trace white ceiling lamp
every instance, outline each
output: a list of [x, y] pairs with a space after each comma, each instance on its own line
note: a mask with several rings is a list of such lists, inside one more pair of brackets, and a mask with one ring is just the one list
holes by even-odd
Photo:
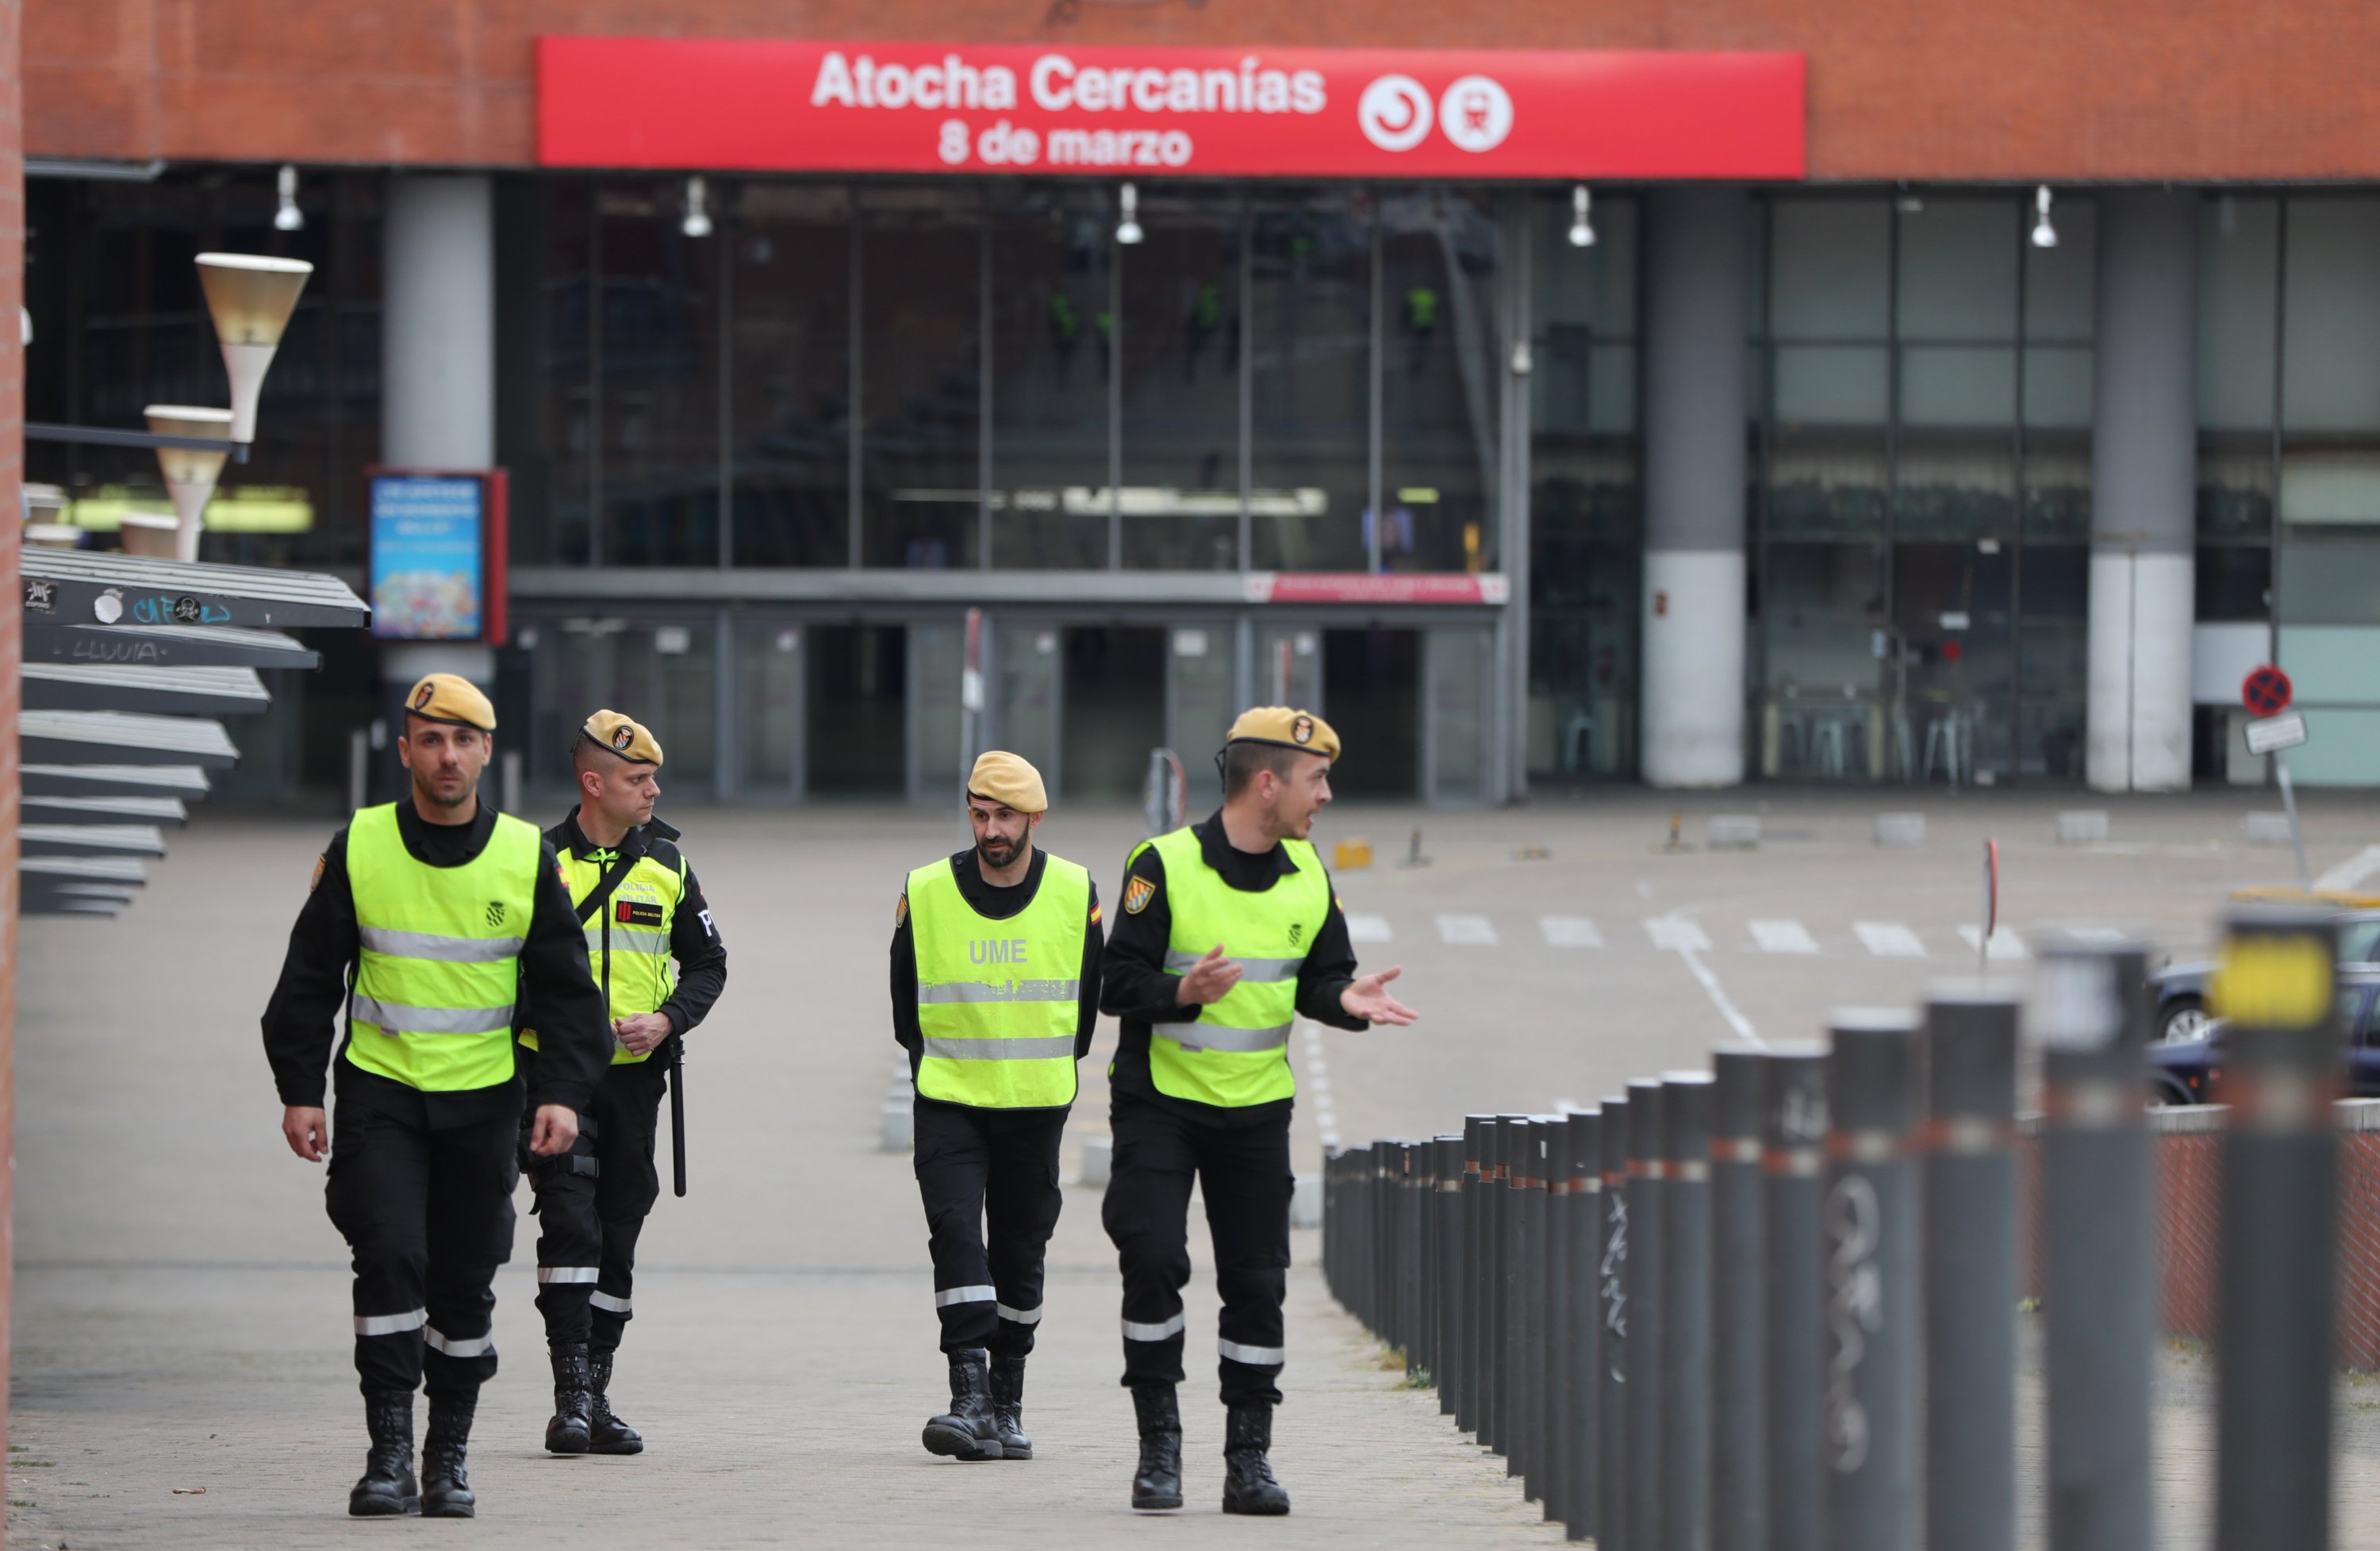
[[1584, 183], [1574, 186], [1572, 200], [1573, 219], [1567, 235], [1570, 246], [1582, 248], [1591, 247], [1597, 242], [1597, 236], [1591, 222], [1591, 191]]
[[252, 255], [202, 252], [196, 260], [201, 285], [220, 341], [231, 386], [233, 418], [229, 440], [241, 443], [252, 443], [261, 383], [313, 266], [304, 261]]
[[1135, 184], [1125, 182], [1120, 188], [1120, 221], [1115, 232], [1115, 239], [1120, 245], [1132, 246], [1141, 243], [1145, 234], [1137, 220], [1137, 192]]
[[288, 162], [284, 162], [276, 186], [281, 192], [281, 209], [273, 212], [273, 231], [305, 231], [305, 212], [298, 209], [298, 170]]
[[277, 176], [278, 207], [273, 221], [274, 229], [286, 233], [303, 230], [305, 220], [298, 202], [298, 174], [294, 164], [285, 164], [280, 167]]
[[[227, 456], [225, 453], [160, 447], [156, 454], [178, 521], [174, 541], [174, 557], [186, 562], [198, 560], [198, 542], [206, 506], [214, 491]], [[228, 439], [234, 417], [231, 411], [212, 407], [153, 405], [144, 410], [150, 430], [158, 435], [211, 439]]]
[[687, 177], [685, 192], [685, 212], [681, 225], [682, 234], [691, 239], [706, 238], [713, 233], [713, 224], [708, 210], [707, 186], [704, 178], [698, 175]]
[[2052, 191], [2046, 184], [2038, 187], [2035, 194], [2036, 222], [2031, 233], [2031, 241], [2035, 248], [2051, 248], [2058, 245], [2058, 237], [2051, 219]]

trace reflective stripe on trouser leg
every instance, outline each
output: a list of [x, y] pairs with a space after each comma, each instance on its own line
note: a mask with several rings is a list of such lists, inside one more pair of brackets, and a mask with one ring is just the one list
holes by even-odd
[[1117, 1251], [1122, 1280], [1123, 1383], [1129, 1387], [1181, 1384], [1184, 1376], [1184, 1289], [1192, 1272], [1187, 1240], [1188, 1202], [1196, 1164], [1190, 1122], [1154, 1104], [1120, 1094], [1111, 1100], [1111, 1128], [1115, 1145], [1110, 1181], [1102, 1204], [1102, 1225]]
[[534, 1177], [536, 1212], [540, 1230], [537, 1246], [539, 1284], [534, 1302], [543, 1320], [547, 1341], [553, 1346], [583, 1344], [590, 1340], [589, 1297], [600, 1281], [604, 1248], [602, 1231], [597, 1218], [594, 1181], [582, 1176], [545, 1174]]
[[1285, 1363], [1285, 1349], [1250, 1346], [1219, 1339], [1219, 1353], [1223, 1360], [1251, 1366], [1277, 1369]]

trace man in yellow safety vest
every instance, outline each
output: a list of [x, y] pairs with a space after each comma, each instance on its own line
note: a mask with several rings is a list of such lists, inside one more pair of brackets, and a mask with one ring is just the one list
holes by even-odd
[[928, 1218], [936, 1303], [952, 1395], [949, 1410], [929, 1419], [922, 1436], [928, 1452], [965, 1460], [1031, 1459], [1032, 1444], [1020, 1424], [1025, 1367], [1042, 1315], [1044, 1251], [1060, 1215], [1059, 1146], [1097, 1017], [1101, 943], [1099, 904], [1087, 869], [1039, 849], [1032, 838], [1049, 806], [1041, 776], [1021, 757], [994, 750], [976, 760], [965, 794], [974, 846], [911, 871], [896, 908], [891, 956], [891, 994], [895, 1039], [909, 1052], [914, 1086], [915, 1172]]
[[[638, 1236], [661, 1191], [654, 1159], [660, 1104], [676, 1066], [676, 1042], [706, 1016], [725, 986], [726, 953], [708, 902], [678, 844], [679, 831], [654, 815], [664, 753], [650, 731], [622, 713], [601, 709], [582, 724], [571, 752], [578, 806], [544, 836], [558, 856], [605, 1005], [615, 1048], [570, 1153], [529, 1166], [542, 1230], [537, 1246], [540, 1309], [545, 1320], [556, 1403], [543, 1439], [550, 1453], [629, 1455], [642, 1452], [643, 1436], [611, 1410], [608, 1387], [631, 1307]], [[542, 1062], [540, 1035], [525, 1027], [526, 1066], [533, 1075]]]
[[[496, 721], [487, 696], [462, 677], [433, 673], [408, 692], [398, 751], [412, 781], [407, 799], [358, 811], [320, 856], [261, 1028], [284, 1109], [283, 1137], [300, 1159], [328, 1162], [327, 1209], [352, 1249], [355, 1350], [371, 1443], [365, 1473], [350, 1493], [350, 1515], [474, 1516], [465, 1457], [480, 1387], [494, 1375], [492, 1277], [510, 1253], [524, 1084], [514, 1057], [516, 1016], [547, 1030], [547, 1052], [526, 1095], [535, 1156], [566, 1154], [613, 1044], [554, 852], [530, 823], [498, 813], [478, 796]], [[413, 1391], [431, 1397], [419, 1486], [413, 1469]], [[326, 1064], [335, 1072], [336, 1139], [323, 1107]], [[344, 1010], [347, 1034], [333, 1057], [335, 1020]]]
[[1315, 818], [1330, 799], [1329, 772], [1341, 749], [1337, 733], [1309, 711], [1264, 706], [1236, 719], [1220, 756], [1224, 805], [1207, 820], [1141, 843], [1128, 860], [1121, 911], [1106, 951], [1103, 1010], [1121, 1019], [1121, 1039], [1111, 1074], [1113, 1161], [1102, 1221], [1120, 1255], [1125, 1385], [1133, 1392], [1141, 1444], [1131, 1504], [1145, 1510], [1181, 1507], [1181, 1424], [1175, 1387], [1184, 1378], [1184, 1286], [1188, 1279], [1187, 1208], [1195, 1177], [1204, 1192], [1222, 1306], [1219, 1332], [1220, 1395], [1227, 1411], [1225, 1512], [1285, 1515], [1290, 1504], [1269, 1462], [1278, 1377], [1285, 1360], [1282, 1315], [1293, 1184], [1288, 1132], [1295, 1084], [1287, 1056], [1294, 1017], [1354, 1030], [1415, 1019], [1386, 988], [1399, 968], [1360, 975], [1340, 905], [1309, 837]]

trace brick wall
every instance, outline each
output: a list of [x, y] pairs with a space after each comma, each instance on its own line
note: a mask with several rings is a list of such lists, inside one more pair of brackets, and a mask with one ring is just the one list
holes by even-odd
[[[5, 518], [21, 512], [23, 354], [18, 322], [23, 286], [24, 209], [20, 151], [23, 101], [18, 66], [20, 0], [0, 0], [0, 1445], [6, 1443], [13, 1254], [14, 1123], [13, 1047], [18, 939], [18, 748], [16, 731], [19, 689], [19, 550], [21, 523]], [[0, 1497], [6, 1496], [6, 1448], [0, 1447]]]
[[[2220, 1217], [2219, 1158], [2225, 1109], [2214, 1106], [2151, 1112], [2160, 1329], [2173, 1335], [2212, 1340], [2217, 1317], [2216, 1263]], [[2340, 1363], [2360, 1370], [2380, 1370], [2380, 1100], [2357, 1100], [2337, 1106], [2340, 1131], [2338, 1344]], [[2029, 1295], [2040, 1294], [2040, 1145], [2028, 1134], [2020, 1149], [2022, 1285]]]
[[24, 19], [27, 149], [42, 155], [526, 166], [532, 157], [531, 40], [545, 33], [1283, 46], [1783, 49], [1810, 56], [1809, 170], [1817, 180], [2223, 180], [2380, 177], [2380, 7], [2352, 0], [2210, 0], [2182, 8], [2149, 0], [1512, 0], [1483, 9], [1431, 0], [1208, 0], [1130, 7], [1081, 0], [688, 0], [667, 6], [601, 0], [32, 0]]

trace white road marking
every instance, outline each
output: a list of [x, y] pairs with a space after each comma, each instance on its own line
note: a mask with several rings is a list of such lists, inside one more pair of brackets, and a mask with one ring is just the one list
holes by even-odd
[[2380, 870], [2380, 845], [2373, 845], [2325, 871], [2314, 879], [2313, 887], [2317, 891], [2353, 891]]
[[1548, 915], [1538, 918], [1541, 931], [1548, 945], [1560, 948], [1602, 949], [1605, 943], [1595, 923], [1589, 918]]
[[1344, 918], [1352, 943], [1386, 943], [1393, 940], [1393, 934], [1388, 920], [1383, 916], [1369, 915], [1347, 915]]
[[1749, 925], [1751, 932], [1761, 951], [1779, 954], [1816, 954], [1819, 947], [1804, 927], [1796, 920], [1754, 920]]
[[[1995, 928], [1985, 954], [1988, 961], [2021, 961], [2028, 958], [2029, 954], [2019, 938], [2006, 927]], [[1981, 944], [1981, 927], [1969, 925], [1958, 927], [1958, 933], [1972, 950]]]
[[1644, 924], [1656, 948], [1677, 950], [1681, 959], [1704, 989], [1723, 1019], [1740, 1038], [1758, 1049], [1768, 1048], [1750, 1023], [1726, 995], [1715, 974], [1696, 956], [1711, 949], [1709, 938], [1698, 923], [1674, 913], [1667, 917], [1646, 919]]
[[1712, 946], [1709, 937], [1700, 924], [1691, 919], [1672, 915], [1645, 920], [1644, 925], [1653, 945], [1658, 949], [1685, 951], [1707, 951]]
[[1927, 956], [1927, 951], [1920, 939], [1904, 924], [1885, 922], [1855, 922], [1852, 928], [1865, 948], [1875, 956], [1916, 958]]
[[1442, 942], [1451, 945], [1493, 947], [1498, 944], [1499, 939], [1493, 925], [1487, 916], [1473, 915], [1439, 915], [1435, 918]]

